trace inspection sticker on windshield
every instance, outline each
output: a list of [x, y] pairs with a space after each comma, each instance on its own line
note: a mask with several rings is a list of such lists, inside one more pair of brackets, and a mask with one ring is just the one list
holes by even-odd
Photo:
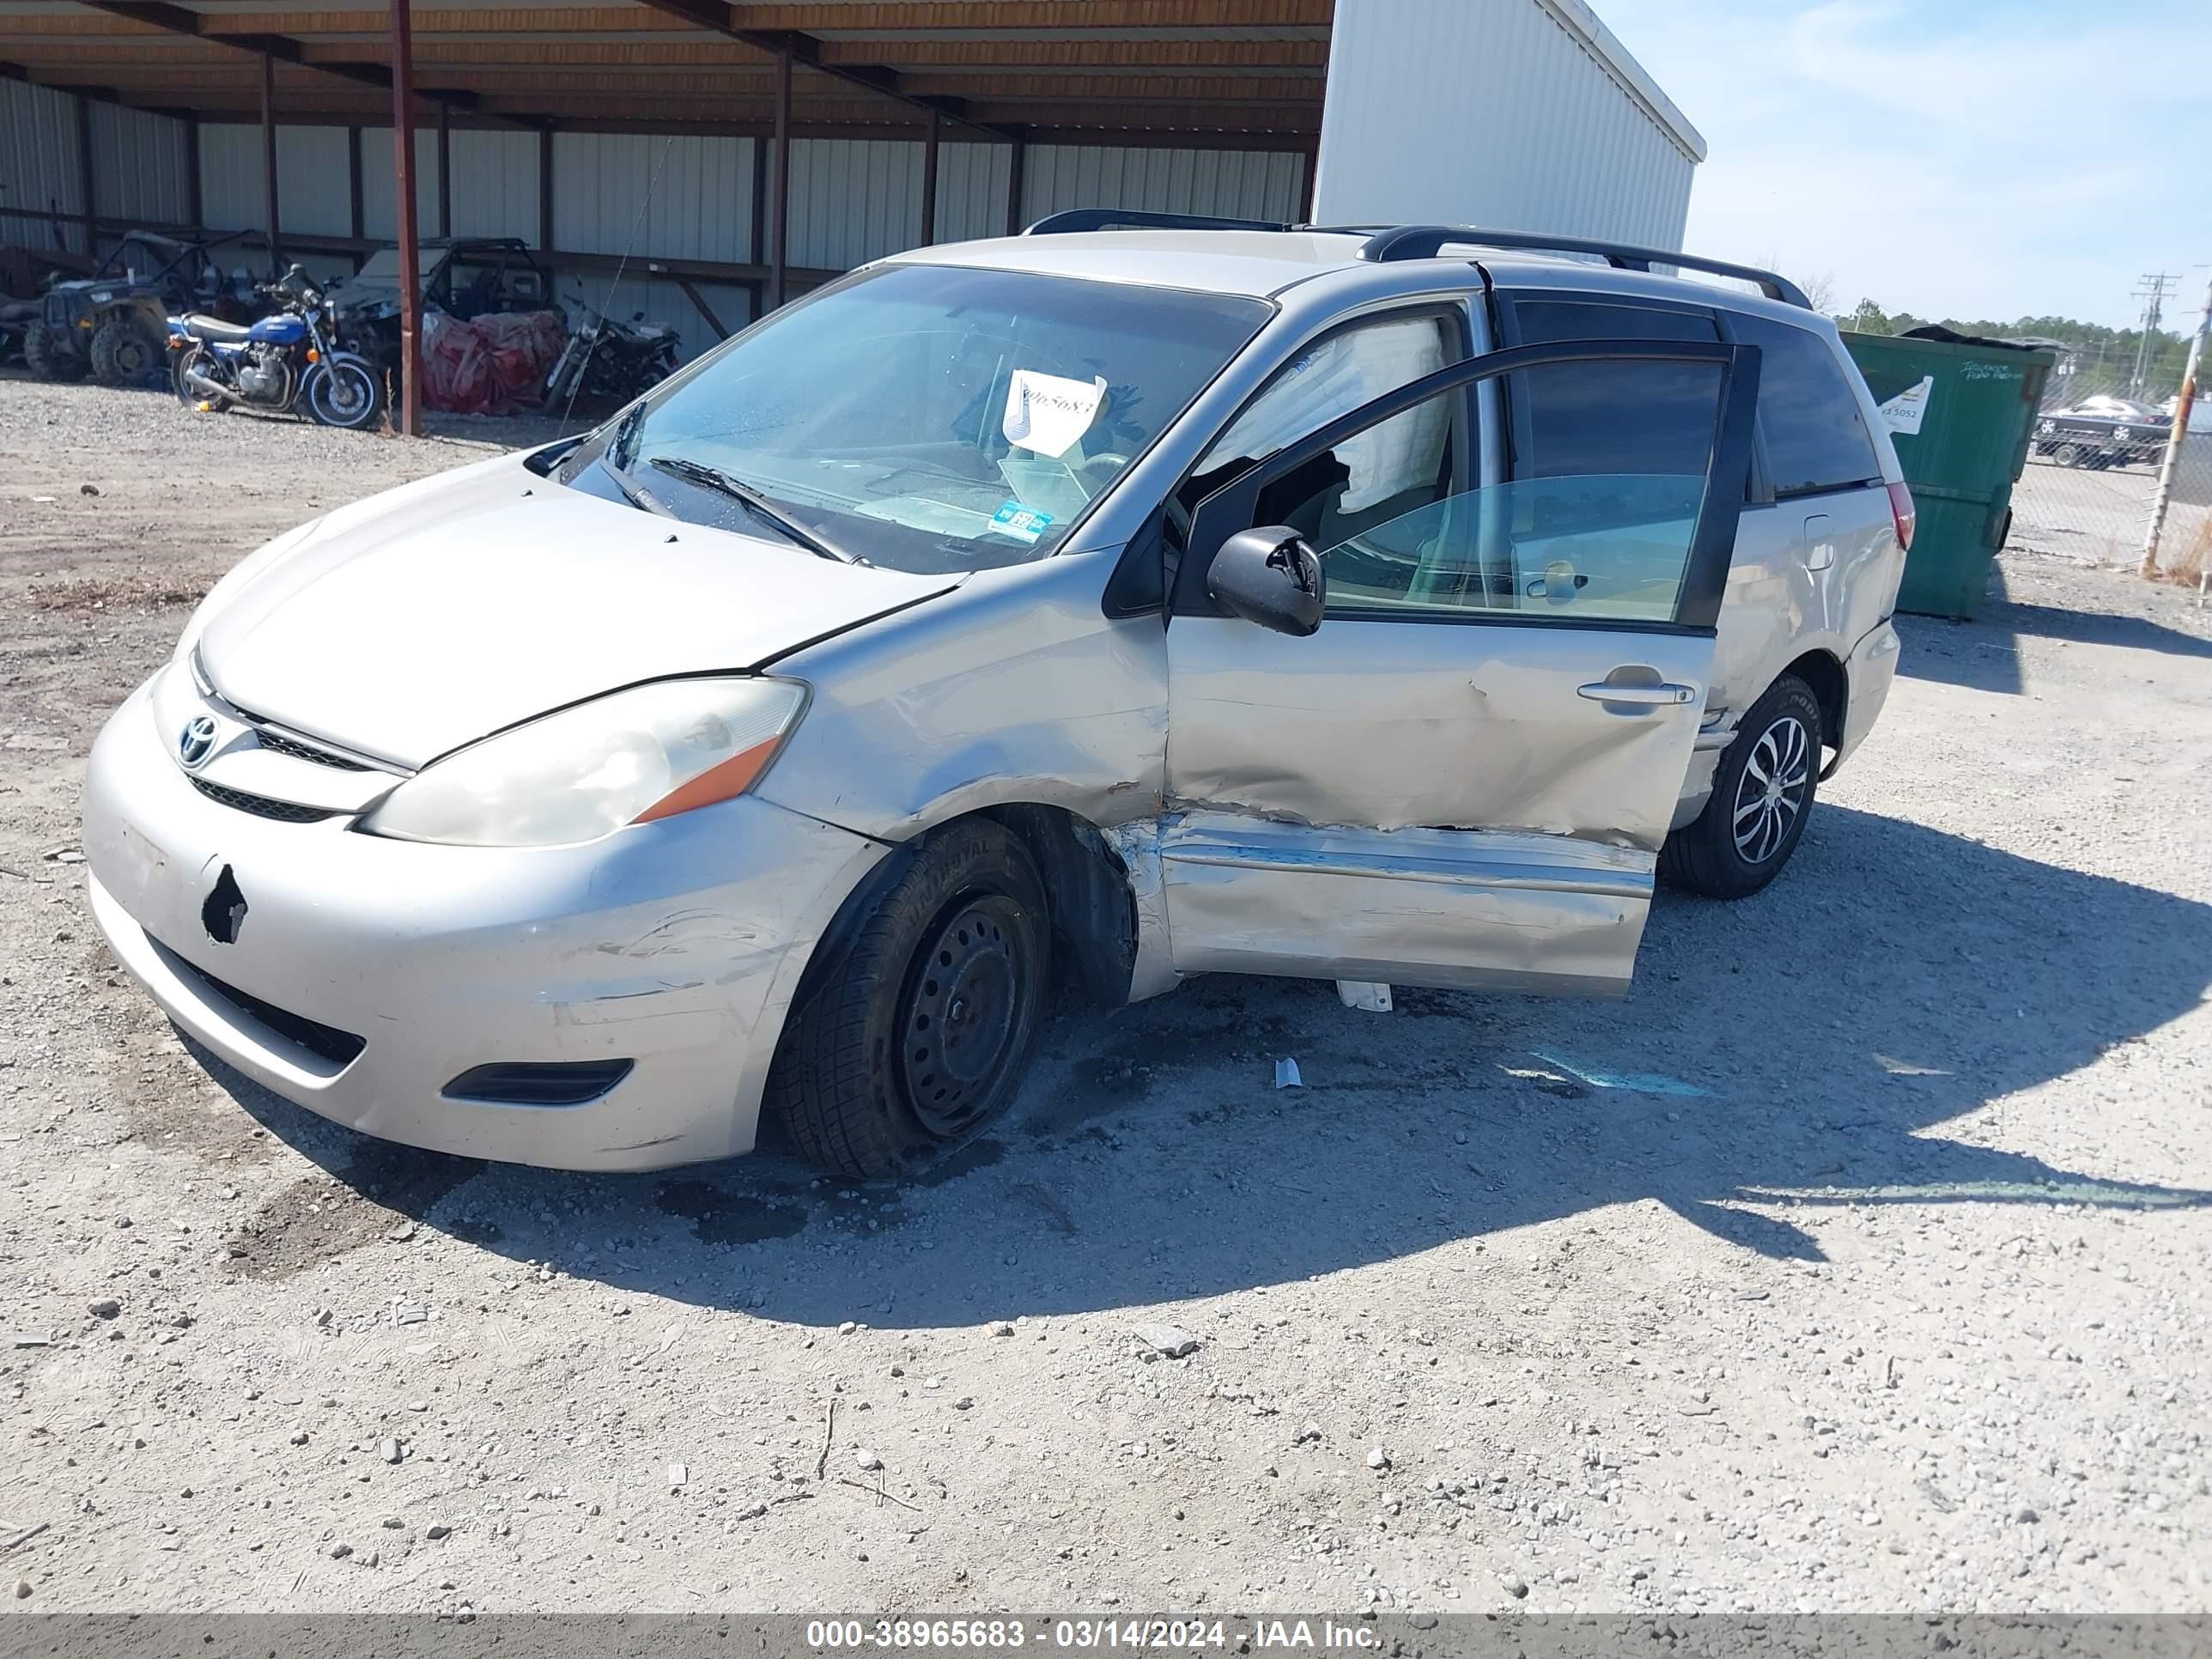
[[1002, 427], [1004, 435], [1012, 443], [1051, 459], [1061, 456], [1093, 422], [1108, 386], [1103, 377], [1087, 382], [1024, 369], [1015, 369], [1010, 381]]
[[1053, 515], [1024, 505], [1017, 501], [1009, 499], [993, 515], [989, 528], [993, 531], [1012, 536], [1026, 543], [1035, 544], [1054, 521]]

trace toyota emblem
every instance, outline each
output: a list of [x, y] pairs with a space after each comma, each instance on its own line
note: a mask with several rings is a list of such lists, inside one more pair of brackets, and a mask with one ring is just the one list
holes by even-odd
[[216, 744], [217, 727], [211, 717], [203, 714], [193, 718], [184, 728], [179, 741], [178, 750], [182, 763], [188, 769], [196, 769], [206, 760]]

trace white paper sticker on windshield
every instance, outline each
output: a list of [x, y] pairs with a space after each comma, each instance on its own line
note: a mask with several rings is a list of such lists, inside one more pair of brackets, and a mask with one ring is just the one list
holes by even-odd
[[1925, 375], [1919, 382], [1881, 404], [1879, 409], [1887, 429], [1893, 434], [1916, 435], [1920, 432], [1934, 386], [1934, 378]]
[[1095, 420], [1108, 385], [1103, 377], [1088, 382], [1018, 368], [1012, 375], [1003, 422], [1003, 434], [1010, 442], [1046, 457], [1057, 458], [1065, 453]]

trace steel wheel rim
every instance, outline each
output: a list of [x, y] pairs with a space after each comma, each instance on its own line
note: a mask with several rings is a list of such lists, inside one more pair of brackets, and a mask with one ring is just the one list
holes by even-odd
[[900, 1076], [908, 1103], [923, 1127], [942, 1139], [963, 1133], [994, 1109], [1027, 1020], [1026, 949], [1018, 903], [1002, 894], [957, 900], [917, 960], [901, 1010]]
[[118, 343], [113, 357], [118, 372], [129, 378], [143, 377], [149, 372], [154, 359], [152, 349], [137, 335], [131, 334]]
[[1770, 725], [1753, 744], [1739, 781], [1731, 825], [1735, 849], [1747, 864], [1761, 865], [1774, 857], [1786, 842], [1803, 811], [1811, 787], [1811, 736], [1803, 722], [1794, 715], [1784, 715]]

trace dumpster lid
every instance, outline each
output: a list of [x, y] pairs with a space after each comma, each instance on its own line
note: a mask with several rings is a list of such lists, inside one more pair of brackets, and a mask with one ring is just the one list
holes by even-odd
[[2004, 339], [1965, 334], [1939, 324], [1929, 324], [1911, 329], [1897, 337], [1927, 340], [1965, 346], [2028, 351], [2050, 349], [2062, 343], [2042, 340]]

